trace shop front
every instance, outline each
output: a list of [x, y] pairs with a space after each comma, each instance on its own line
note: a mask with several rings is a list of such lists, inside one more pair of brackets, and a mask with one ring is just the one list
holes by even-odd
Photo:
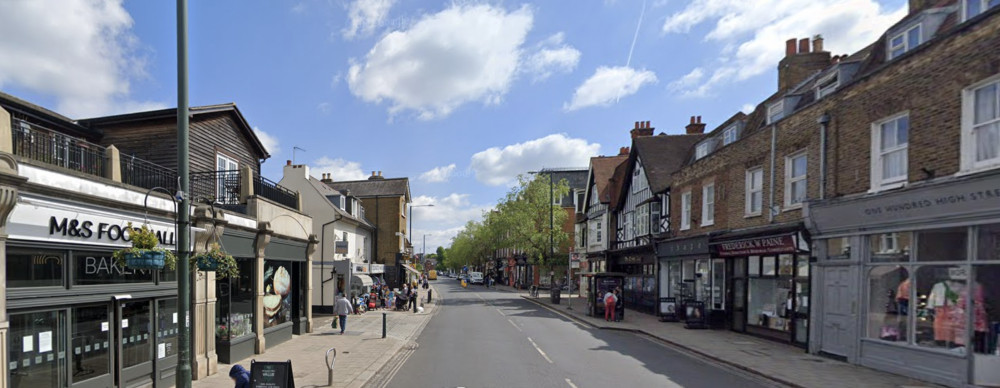
[[618, 253], [611, 257], [610, 272], [623, 273], [625, 276], [622, 291], [625, 307], [631, 309], [650, 314], [656, 313], [657, 302], [656, 279], [656, 257], [650, 246], [641, 249]]
[[[870, 367], [951, 386], [999, 386], [1000, 382], [1000, 266], [1000, 174], [947, 179], [897, 192], [810, 205], [809, 216], [814, 226], [820, 260], [816, 288], [822, 290], [816, 313], [820, 320], [811, 351], [842, 356], [849, 361]], [[854, 305], [859, 306], [854, 314], [850, 314]]]
[[173, 250], [176, 236], [172, 220], [73, 201], [23, 193], [18, 204], [11, 213], [7, 228], [6, 268], [7, 312], [9, 317], [8, 358], [8, 376], [11, 387], [56, 387], [173, 386], [177, 352], [178, 321], [177, 308], [176, 273], [172, 271], [136, 270], [118, 266], [111, 257], [115, 250], [130, 246], [126, 229], [128, 223], [147, 225], [156, 232], [163, 247]]
[[263, 330], [267, 346], [272, 347], [291, 339], [293, 335], [305, 334], [308, 324], [306, 310], [306, 295], [308, 291], [306, 274], [307, 256], [306, 250], [309, 243], [275, 236], [271, 238], [264, 251], [263, 272], [263, 309], [258, 311], [263, 313]]
[[[692, 269], [697, 280], [699, 273], [708, 270], [711, 276], [720, 278], [718, 283], [727, 284], [732, 291], [728, 307], [729, 326], [732, 330], [806, 347], [809, 337], [810, 275], [810, 258], [809, 241], [801, 225], [797, 223], [739, 232], [732, 232], [712, 237], [710, 244], [713, 259], [695, 263]], [[725, 309], [725, 289], [715, 286], [715, 279], [706, 286], [709, 291], [706, 296], [714, 306], [722, 299], [720, 308]], [[718, 274], [723, 266], [726, 275]], [[682, 274], [690, 270], [682, 267]]]
[[254, 306], [256, 277], [255, 264], [255, 246], [256, 236], [254, 232], [229, 227], [224, 230], [221, 240], [222, 247], [237, 260], [239, 276], [216, 280], [216, 327], [215, 336], [217, 357], [220, 363], [229, 364], [253, 356], [255, 352], [256, 329], [254, 325]]
[[669, 240], [658, 243], [657, 250], [659, 265], [659, 275], [660, 285], [659, 292], [658, 315], [674, 314], [682, 321], [686, 319], [686, 305], [704, 306], [708, 325], [712, 328], [723, 328], [729, 325], [728, 312], [730, 295], [726, 293], [730, 288], [727, 280], [732, 276], [728, 274], [726, 259], [712, 258], [709, 248], [709, 237], [705, 236]]

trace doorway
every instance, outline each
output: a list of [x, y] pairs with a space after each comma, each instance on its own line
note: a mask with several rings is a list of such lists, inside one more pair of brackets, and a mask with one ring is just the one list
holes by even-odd
[[853, 282], [856, 278], [856, 266], [832, 266], [822, 268], [822, 276], [821, 280], [823, 293], [822, 298], [821, 351], [826, 354], [849, 359], [853, 350], [855, 341], [854, 328], [856, 320], [857, 300], [858, 296], [856, 292], [859, 287]]
[[115, 387], [128, 387], [152, 384], [153, 364], [153, 319], [152, 302], [148, 300], [119, 299], [114, 302], [114, 310], [116, 327], [114, 332], [116, 349], [114, 362], [116, 366]]

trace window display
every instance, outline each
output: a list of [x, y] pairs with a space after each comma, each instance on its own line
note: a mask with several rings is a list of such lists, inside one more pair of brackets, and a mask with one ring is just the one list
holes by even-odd
[[975, 308], [975, 332], [986, 332], [985, 311], [983, 305], [982, 287], [974, 284], [970, 291], [968, 272], [964, 266], [936, 266], [922, 266], [917, 269], [917, 291], [920, 302], [917, 312], [916, 335], [915, 341], [917, 345], [928, 347], [944, 348], [961, 353], [965, 352], [967, 298], [972, 295]]
[[775, 330], [790, 331], [790, 314], [792, 302], [792, 292], [789, 281], [784, 279], [750, 278], [749, 285], [748, 304], [751, 324]]
[[156, 358], [159, 359], [176, 355], [178, 350], [177, 346], [178, 336], [177, 299], [166, 299], [157, 301], [157, 341]]
[[222, 341], [228, 341], [253, 334], [253, 302], [254, 298], [253, 285], [253, 259], [236, 258], [239, 269], [239, 276], [235, 278], [231, 277], [217, 281], [218, 299], [216, 321], [216, 339]]
[[681, 261], [672, 261], [668, 263], [669, 273], [669, 285], [668, 289], [671, 290], [667, 296], [680, 298], [680, 289], [682, 284], [681, 269]]
[[290, 270], [291, 261], [265, 260], [264, 265], [264, 295], [263, 299], [264, 323], [265, 328], [276, 326], [292, 320], [293, 302], [292, 290], [298, 285], [293, 282]]
[[13, 288], [18, 287], [32, 287], [63, 286], [63, 273], [65, 252], [59, 251], [47, 251], [34, 249], [30, 250], [16, 249], [8, 249], [6, 263], [7, 287]]
[[908, 337], [908, 321], [907, 316], [910, 310], [911, 284], [908, 270], [901, 266], [878, 266], [870, 269], [868, 278], [869, 282], [867, 337], [895, 342], [906, 342]]

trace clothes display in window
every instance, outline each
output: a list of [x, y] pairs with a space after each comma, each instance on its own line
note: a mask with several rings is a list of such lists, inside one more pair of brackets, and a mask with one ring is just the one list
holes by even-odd
[[[934, 340], [947, 346], [954, 345], [965, 346], [965, 335], [966, 323], [965, 308], [968, 296], [968, 288], [966, 283], [958, 279], [950, 279], [938, 283], [933, 286], [927, 301], [928, 308], [933, 309], [933, 324]], [[987, 332], [986, 312], [983, 305], [984, 299], [981, 287], [977, 283], [973, 287], [974, 321], [974, 331], [980, 333]]]

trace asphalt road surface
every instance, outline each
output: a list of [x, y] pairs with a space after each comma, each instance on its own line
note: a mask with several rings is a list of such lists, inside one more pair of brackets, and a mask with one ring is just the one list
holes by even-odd
[[583, 326], [510, 293], [471, 285], [464, 290], [455, 279], [441, 278], [433, 284], [443, 300], [436, 314], [417, 339], [418, 346], [396, 370], [387, 386], [395, 388], [424, 387], [557, 387], [561, 388], [674, 387], [768, 387], [767, 383], [741, 373], [694, 358], [641, 336], [626, 332], [593, 329]]

